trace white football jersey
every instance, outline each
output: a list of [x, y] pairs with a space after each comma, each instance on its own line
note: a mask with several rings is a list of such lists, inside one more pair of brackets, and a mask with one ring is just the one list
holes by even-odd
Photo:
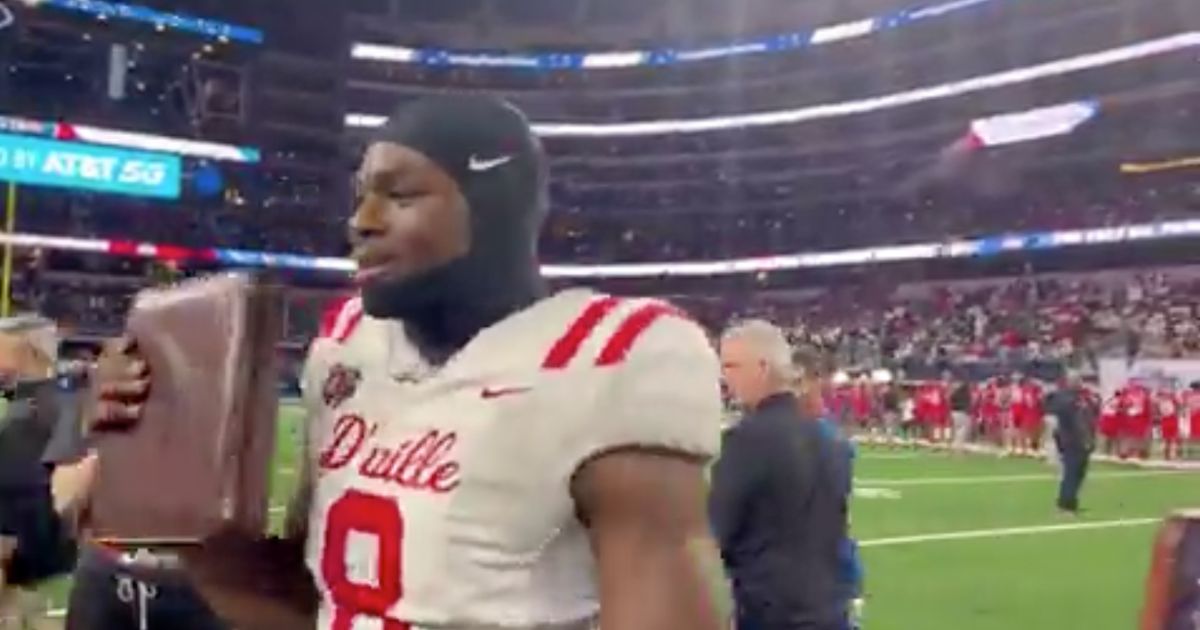
[[718, 362], [704, 333], [663, 302], [621, 299], [573, 289], [541, 301], [489, 327], [439, 369], [429, 366], [406, 339], [402, 323], [365, 317], [358, 299], [345, 304], [330, 334], [315, 345], [305, 372], [305, 398], [310, 407], [309, 458], [314, 483], [306, 557], [322, 595], [318, 629], [347, 630], [590, 628], [599, 614], [595, 566], [585, 528], [578, 522], [570, 489], [572, 476], [587, 459], [622, 446], [657, 446], [702, 456], [715, 455], [719, 442], [721, 411]]

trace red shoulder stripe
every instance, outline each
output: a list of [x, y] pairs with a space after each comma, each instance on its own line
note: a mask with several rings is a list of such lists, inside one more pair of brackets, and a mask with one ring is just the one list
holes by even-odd
[[615, 365], [624, 361], [638, 338], [658, 319], [665, 316], [687, 317], [683, 312], [668, 304], [660, 302], [653, 302], [637, 309], [623, 321], [606, 344], [596, 361], [596, 365], [602, 367]]
[[364, 316], [361, 299], [357, 298], [350, 298], [344, 302], [334, 318], [325, 337], [332, 339], [339, 343], [344, 343], [354, 331]]
[[543, 369], [563, 369], [574, 359], [582, 345], [609, 313], [620, 303], [621, 299], [611, 296], [591, 301], [582, 313], [571, 325], [566, 332], [552, 347], [543, 362]]
[[332, 336], [339, 316], [342, 311], [350, 300], [352, 296], [346, 295], [334, 299], [325, 307], [320, 320], [318, 336], [324, 338], [328, 338]]

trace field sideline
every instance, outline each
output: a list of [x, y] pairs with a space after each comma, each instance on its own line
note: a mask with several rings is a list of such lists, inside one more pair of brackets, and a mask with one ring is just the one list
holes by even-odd
[[[861, 446], [856, 463], [856, 495], [852, 507], [853, 534], [860, 540], [866, 568], [866, 629], [875, 630], [989, 630], [1083, 628], [1090, 630], [1126, 630], [1135, 626], [1154, 532], [1161, 517], [1173, 509], [1200, 506], [1200, 474], [1132, 469], [1109, 464], [1095, 464], [1083, 495], [1084, 514], [1077, 518], [1060, 516], [1053, 508], [1057, 472], [1044, 462]], [[282, 411], [280, 439], [273, 479], [273, 526], [282, 523], [283, 507], [295, 488], [301, 411], [291, 404]], [[47, 588], [52, 604], [61, 611], [67, 584], [65, 580]]]

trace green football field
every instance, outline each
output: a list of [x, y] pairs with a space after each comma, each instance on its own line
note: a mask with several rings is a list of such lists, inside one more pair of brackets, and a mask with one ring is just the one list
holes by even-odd
[[[1127, 630], [1135, 626], [1156, 522], [1171, 509], [1200, 506], [1200, 475], [1141, 470], [1109, 465], [1095, 465], [1083, 492], [1084, 515], [1064, 518], [1053, 509], [1057, 472], [1045, 462], [862, 447], [856, 461], [856, 496], [852, 507], [853, 533], [860, 540], [866, 571], [865, 627], [871, 630], [975, 630], [1050, 629]], [[278, 460], [274, 468], [272, 521], [276, 527], [282, 522], [283, 508], [295, 485], [300, 411], [290, 406], [282, 413]], [[61, 606], [65, 582], [53, 587], [53, 599]]]
[[987, 630], [1085, 628], [1092, 630], [1126, 630], [1135, 627], [1157, 521], [1172, 509], [1200, 505], [1200, 476], [1100, 465], [1093, 467], [1081, 498], [1085, 512], [1079, 517], [1060, 516], [1053, 508], [1057, 480], [1055, 469], [1043, 462], [863, 448], [856, 465], [856, 498], [852, 507], [853, 532], [861, 542], [867, 574], [866, 627], [875, 630]]

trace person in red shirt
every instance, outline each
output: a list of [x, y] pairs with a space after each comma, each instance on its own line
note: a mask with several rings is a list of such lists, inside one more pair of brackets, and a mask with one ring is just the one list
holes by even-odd
[[873, 426], [874, 405], [872, 384], [868, 375], [864, 374], [856, 378], [850, 393], [850, 401], [851, 413], [858, 430], [865, 431]]
[[1186, 438], [1189, 445], [1188, 450], [1194, 449], [1196, 444], [1200, 443], [1200, 381], [1196, 382], [1192, 382], [1189, 386], [1189, 390], [1183, 394], [1183, 405], [1188, 421], [1186, 425]]
[[1011, 377], [1001, 377], [999, 392], [999, 403], [1001, 414], [1003, 441], [1003, 446], [1006, 453], [1011, 455], [1017, 453], [1020, 447], [1022, 432], [1022, 422], [1026, 416], [1020, 384], [1021, 374], [1015, 374]]
[[849, 380], [843, 381], [844, 375], [837, 375], [835, 379], [832, 395], [832, 403], [830, 410], [840, 427], [849, 434], [852, 424], [852, 407], [851, 403], [853, 386]]
[[1180, 439], [1180, 406], [1179, 401], [1174, 391], [1165, 387], [1156, 393], [1156, 409], [1159, 420], [1160, 433], [1162, 437], [1164, 459], [1176, 459], [1181, 456]]
[[1044, 426], [1042, 396], [1041, 387], [1033, 379], [1017, 373], [1014, 378], [1014, 386], [1012, 392], [1011, 412], [1015, 438], [1015, 450], [1016, 454], [1033, 455], [1039, 449]]
[[1008, 402], [1007, 451], [1011, 454], [1021, 454], [1024, 450], [1024, 424], [1028, 416], [1025, 403], [1023, 386], [1024, 376], [1015, 372], [1007, 388]]
[[1119, 390], [1103, 403], [1099, 418], [1098, 431], [1103, 440], [1103, 450], [1105, 454], [1112, 455], [1116, 454], [1121, 432], [1121, 427], [1123, 416], [1122, 404], [1124, 397], [1124, 390]]
[[978, 414], [982, 433], [990, 444], [1000, 448], [1003, 444], [1003, 425], [1001, 417], [1000, 397], [1000, 387], [995, 380], [990, 380], [982, 386], [979, 393]]
[[949, 440], [950, 413], [948, 395], [945, 384], [939, 381], [931, 381], [921, 386], [918, 395], [916, 413], [918, 420], [925, 429], [927, 437], [934, 442], [943, 443]]
[[1149, 451], [1149, 443], [1153, 417], [1152, 397], [1149, 389], [1139, 382], [1133, 381], [1126, 388], [1123, 402], [1124, 420], [1124, 436], [1121, 457], [1137, 456], [1144, 459], [1148, 457]]
[[1026, 399], [1029, 406], [1029, 413], [1028, 430], [1031, 449], [1031, 454], [1036, 455], [1040, 453], [1042, 448], [1046, 425], [1046, 412], [1044, 403], [1046, 392], [1041, 383], [1035, 380], [1030, 380], [1026, 392]]

